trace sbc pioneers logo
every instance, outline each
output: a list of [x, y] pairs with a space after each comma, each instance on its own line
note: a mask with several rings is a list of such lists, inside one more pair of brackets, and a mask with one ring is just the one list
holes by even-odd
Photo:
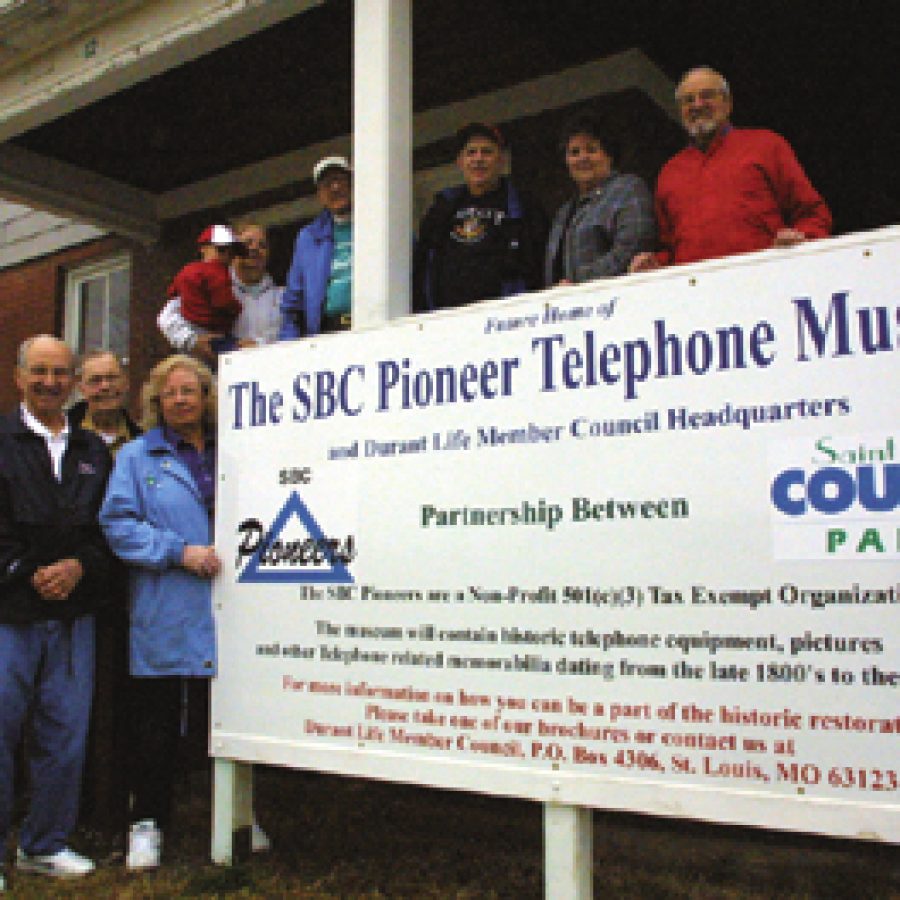
[[[773, 507], [783, 516], [805, 526], [814, 526], [819, 539], [819, 551], [813, 554], [802, 553], [787, 558], [828, 558], [867, 555], [871, 558], [895, 558], [900, 552], [900, 523], [894, 515], [900, 506], [900, 463], [895, 461], [895, 443], [893, 437], [862, 440], [824, 437], [814, 441], [814, 454], [808, 458], [813, 467], [795, 466], [783, 467], [772, 480], [770, 494]], [[791, 543], [797, 544], [795, 532]]]
[[[356, 545], [352, 533], [341, 539], [325, 535], [297, 493], [293, 491], [284, 506], [267, 531], [259, 519], [247, 518], [238, 525], [238, 533], [241, 539], [237, 549], [236, 569], [241, 570], [237, 581], [244, 583], [328, 583], [351, 584], [354, 580], [346, 567], [356, 557]], [[298, 529], [295, 522], [302, 526], [302, 532], [297, 536]]]

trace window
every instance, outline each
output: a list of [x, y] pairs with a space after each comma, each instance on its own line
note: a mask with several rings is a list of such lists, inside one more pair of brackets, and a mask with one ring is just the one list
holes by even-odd
[[127, 254], [111, 258], [69, 272], [67, 276], [64, 327], [64, 338], [78, 354], [97, 349], [108, 349], [124, 360], [129, 354], [130, 258]]

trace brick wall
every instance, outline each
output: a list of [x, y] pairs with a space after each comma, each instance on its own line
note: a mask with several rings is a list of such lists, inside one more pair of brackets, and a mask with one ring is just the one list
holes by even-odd
[[165, 300], [166, 288], [174, 272], [196, 255], [193, 239], [186, 232], [164, 236], [164, 240], [148, 248], [123, 239], [110, 237], [0, 270], [0, 411], [8, 411], [20, 400], [11, 375], [19, 345], [26, 337], [43, 332], [62, 336], [67, 272], [126, 251], [131, 254], [130, 329], [130, 364], [132, 388], [132, 408], [136, 410], [140, 387], [149, 369], [171, 351], [156, 327], [155, 319]]
[[70, 270], [120, 252], [128, 244], [117, 238], [105, 238], [42, 258], [0, 270], [0, 409], [7, 411], [18, 402], [19, 397], [13, 381], [13, 370], [19, 345], [28, 336], [43, 333], [62, 335], [65, 282], [66, 272]]
[[174, 273], [195, 255], [195, 250], [190, 241], [185, 245], [181, 242], [165, 239], [149, 248], [139, 247], [132, 249], [131, 317], [130, 330], [130, 364], [132, 391], [136, 406], [141, 384], [152, 367], [172, 351], [157, 328], [156, 317], [166, 301], [166, 289]]

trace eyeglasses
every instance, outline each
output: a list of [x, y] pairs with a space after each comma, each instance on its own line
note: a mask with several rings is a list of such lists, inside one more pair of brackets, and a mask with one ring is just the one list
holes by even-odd
[[682, 106], [688, 106], [696, 102], [709, 102], [716, 99], [719, 96], [725, 96], [725, 92], [721, 89], [708, 88], [700, 90], [694, 93], [688, 93], [677, 95], [675, 100]]
[[85, 384], [92, 387], [98, 386], [105, 382], [112, 383], [118, 382], [123, 376], [119, 373], [111, 373], [107, 374], [98, 374], [89, 376], [85, 380]]
[[72, 369], [67, 367], [53, 367], [41, 365], [30, 366], [26, 371], [30, 375], [39, 378], [43, 378], [51, 375], [56, 378], [63, 378], [72, 376]]
[[191, 386], [186, 386], [174, 389], [170, 388], [165, 390], [160, 393], [160, 399], [165, 400], [172, 400], [180, 398], [192, 398], [198, 396], [202, 393], [201, 389]]
[[318, 185], [320, 187], [325, 187], [332, 190], [348, 186], [349, 188], [350, 180], [348, 174], [336, 174], [329, 176], [327, 175], [320, 178]]

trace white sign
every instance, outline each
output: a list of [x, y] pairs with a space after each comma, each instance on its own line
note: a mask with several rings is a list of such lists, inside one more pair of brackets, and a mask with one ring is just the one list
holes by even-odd
[[213, 694], [214, 755], [552, 801], [900, 841], [900, 635], [900, 401], [898, 397], [900, 236], [896, 230], [771, 252], [405, 320], [382, 329], [291, 343], [225, 357], [220, 374], [220, 489], [216, 530], [225, 568], [216, 592], [220, 661]]

